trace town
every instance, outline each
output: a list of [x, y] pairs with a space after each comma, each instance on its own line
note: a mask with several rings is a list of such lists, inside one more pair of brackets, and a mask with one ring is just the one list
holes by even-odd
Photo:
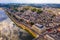
[[20, 27], [27, 31], [36, 38], [32, 40], [60, 40], [60, 9], [58, 8], [45, 7], [39, 8], [34, 7], [30, 6], [21, 6], [23, 7], [18, 7], [14, 8], [14, 7], [4, 9], [6, 13], [11, 19], [13, 21]]

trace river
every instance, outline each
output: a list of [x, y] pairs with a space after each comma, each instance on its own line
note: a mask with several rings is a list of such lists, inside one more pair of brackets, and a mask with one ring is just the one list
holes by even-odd
[[4, 10], [0, 10], [0, 22], [8, 18], [9, 17], [5, 14]]

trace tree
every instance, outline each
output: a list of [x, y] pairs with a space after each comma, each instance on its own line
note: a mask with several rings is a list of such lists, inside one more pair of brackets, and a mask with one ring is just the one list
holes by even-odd
[[42, 10], [38, 9], [35, 11], [39, 14], [43, 12]]
[[20, 19], [20, 21], [23, 21], [23, 19]]
[[30, 8], [27, 7], [25, 8], [24, 9], [24, 10], [28, 10]]
[[50, 10], [48, 10], [48, 12], [53, 12]]
[[36, 11], [36, 8], [32, 8], [31, 11], [34, 12]]
[[29, 23], [32, 25], [34, 25], [34, 23], [32, 22]]
[[24, 12], [24, 10], [20, 10], [20, 12]]
[[17, 13], [18, 12], [17, 8], [13, 8], [13, 11], [14, 9]]
[[53, 18], [57, 15], [54, 14], [50, 17]]

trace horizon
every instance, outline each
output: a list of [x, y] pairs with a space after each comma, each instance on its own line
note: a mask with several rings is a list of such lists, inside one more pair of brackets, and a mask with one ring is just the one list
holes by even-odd
[[[6, 3], [4, 4], [13, 3], [19, 3], [22, 4], [20, 3], [32, 4], [60, 4], [60, 0], [49, 0], [51, 1], [47, 0], [0, 0], [0, 3]], [[53, 3], [53, 1], [54, 1], [54, 2]]]
[[60, 4], [58, 3], [0, 3], [1, 4], [44, 4], [42, 5], [51, 4]]

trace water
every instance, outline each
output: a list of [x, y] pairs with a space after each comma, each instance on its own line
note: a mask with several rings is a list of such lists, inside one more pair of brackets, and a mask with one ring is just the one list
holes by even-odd
[[6, 19], [7, 19], [7, 15], [5, 14], [4, 10], [0, 10], [0, 22]]
[[[24, 30], [21, 29], [15, 25], [12, 25], [15, 23], [12, 23], [12, 22], [7, 15], [6, 15], [4, 10], [0, 10], [0, 40], [3, 40], [1, 39], [6, 40], [11, 40], [9, 39], [14, 40], [32, 40], [33, 38], [31, 35]], [[13, 39], [13, 37], [14, 37], [14, 38]]]

